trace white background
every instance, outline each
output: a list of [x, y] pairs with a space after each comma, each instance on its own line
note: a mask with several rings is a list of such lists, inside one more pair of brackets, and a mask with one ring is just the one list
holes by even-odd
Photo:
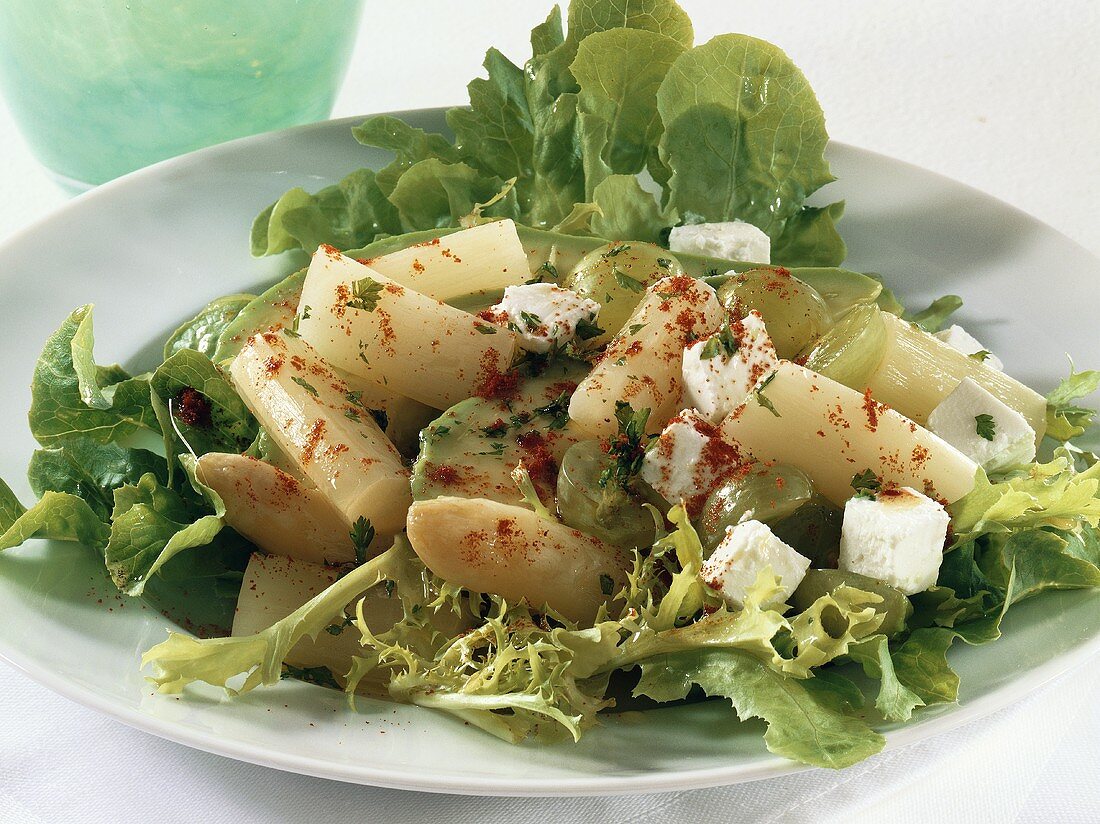
[[[57, 698], [13, 671], [0, 667], [0, 822], [74, 820], [105, 821], [437, 820], [442, 821], [790, 821], [863, 818], [891, 821], [1100, 821], [1100, 662], [1095, 661], [1020, 705], [941, 738], [884, 756], [840, 775], [813, 773], [736, 788], [634, 799], [530, 802], [432, 797], [343, 786], [236, 763], [153, 739]], [[1039, 217], [1099, 255], [1100, 111], [1100, 4], [1093, 0], [888, 3], [881, 0], [681, 1], [695, 22], [698, 43], [721, 31], [741, 31], [779, 43], [805, 72], [824, 105], [831, 137], [898, 157], [971, 184]], [[484, 48], [494, 44], [519, 63], [528, 52], [527, 33], [549, 10], [543, 2], [409, 0], [382, 3], [369, 0], [359, 43], [335, 116], [464, 102], [464, 83], [478, 72]], [[0, 108], [0, 239], [65, 202], [28, 152], [6, 112]]]

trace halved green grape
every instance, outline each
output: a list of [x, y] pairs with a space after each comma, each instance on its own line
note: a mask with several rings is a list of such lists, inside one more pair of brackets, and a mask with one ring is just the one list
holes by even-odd
[[794, 467], [783, 465], [766, 466], [761, 464], [745, 477], [727, 480], [714, 489], [705, 499], [695, 524], [706, 554], [712, 553], [724, 537], [727, 527], [735, 526], [746, 516], [765, 523], [773, 523], [789, 516], [809, 501], [813, 493], [812, 483], [806, 474]]
[[880, 308], [873, 303], [856, 306], [840, 318], [838, 322], [805, 353], [804, 363], [807, 368], [852, 388], [861, 389], [880, 364], [886, 351], [887, 333]]
[[795, 611], [802, 611], [809, 607], [820, 597], [834, 592], [843, 585], [882, 596], [883, 602], [874, 606], [877, 612], [885, 616], [880, 631], [887, 635], [893, 635], [903, 630], [908, 619], [913, 611], [912, 604], [904, 594], [895, 588], [881, 581], [852, 572], [833, 569], [809, 569], [789, 601]]
[[814, 289], [824, 301], [830, 312], [834, 321], [838, 319], [855, 305], [875, 303], [883, 290], [882, 283], [867, 275], [844, 269], [832, 267], [805, 267], [791, 270], [794, 276]]
[[588, 347], [597, 347], [607, 342], [621, 329], [640, 302], [648, 286], [664, 277], [684, 275], [684, 271], [679, 261], [668, 250], [651, 243], [630, 241], [612, 243], [596, 248], [584, 256], [566, 277], [561, 285], [601, 304], [598, 323], [605, 333], [588, 341]]
[[567, 450], [560, 464], [557, 483], [557, 504], [561, 520], [571, 527], [595, 536], [612, 545], [629, 548], [650, 546], [655, 539], [655, 523], [651, 512], [645, 508], [643, 499], [625, 490], [612, 480], [604, 486], [599, 485], [600, 477], [610, 460], [597, 440], [577, 442]]
[[771, 525], [774, 534], [805, 557], [810, 558], [812, 566], [822, 568], [836, 567], [839, 559], [839, 546], [843, 514], [842, 510], [823, 497], [815, 494], [812, 498], [787, 517]]
[[763, 318], [778, 355], [786, 359], [791, 358], [826, 332], [832, 323], [832, 314], [822, 297], [810, 286], [793, 276], [788, 270], [776, 268], [758, 268], [733, 276], [718, 289], [718, 296], [723, 305], [732, 309], [735, 303], [745, 310], [757, 310]]

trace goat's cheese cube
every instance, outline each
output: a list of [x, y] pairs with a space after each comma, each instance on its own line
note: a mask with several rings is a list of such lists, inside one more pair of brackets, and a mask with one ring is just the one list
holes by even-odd
[[883, 581], [908, 595], [924, 591], [935, 583], [943, 556], [943, 550], [950, 518], [942, 505], [910, 487], [884, 490], [871, 498], [856, 496], [846, 501], [842, 525], [839, 560], [839, 568]]
[[578, 326], [593, 325], [601, 307], [599, 303], [553, 284], [538, 283], [506, 287], [502, 300], [488, 311], [487, 318], [512, 330], [519, 336], [519, 345], [528, 351], [544, 353], [571, 340], [577, 335]]
[[722, 455], [721, 450], [708, 449], [709, 444], [720, 437], [714, 427], [694, 410], [686, 409], [671, 419], [659, 436], [646, 450], [639, 476], [672, 505], [706, 493], [721, 476], [726, 468], [716, 458]]
[[673, 253], [681, 252], [720, 258], [726, 260], [770, 264], [770, 239], [768, 235], [752, 224], [738, 220], [727, 222], [703, 223], [672, 227], [669, 239], [669, 248]]
[[993, 369], [1003, 371], [1003, 362], [988, 351], [985, 346], [960, 326], [953, 325], [944, 330], [934, 333], [934, 337], [966, 355], [973, 357]]
[[683, 355], [682, 370], [685, 405], [693, 407], [712, 423], [717, 423], [743, 402], [761, 380], [768, 376], [778, 366], [778, 356], [759, 313], [753, 309], [743, 320], [725, 325], [717, 333], [686, 348]]
[[988, 472], [994, 472], [1034, 460], [1036, 453], [1036, 433], [1021, 413], [1010, 407], [969, 378], [965, 378], [929, 415], [929, 430], [981, 465]]
[[757, 520], [748, 520], [727, 528], [725, 536], [710, 557], [702, 566], [700, 575], [704, 583], [717, 592], [733, 609], [741, 607], [750, 588], [756, 583], [758, 575], [768, 567], [779, 582], [779, 589], [762, 605], [775, 606], [786, 602], [802, 580], [811, 561], [774, 535], [768, 526]]

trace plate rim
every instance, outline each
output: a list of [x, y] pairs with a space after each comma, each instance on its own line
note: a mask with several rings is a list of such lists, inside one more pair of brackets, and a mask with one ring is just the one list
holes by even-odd
[[[359, 762], [348, 764], [281, 752], [145, 713], [73, 684], [32, 660], [18, 648], [0, 645], [0, 659], [44, 687], [76, 703], [117, 720], [133, 728], [194, 749], [282, 771], [362, 785], [423, 792], [510, 797], [590, 796], [652, 793], [713, 787], [778, 777], [814, 769], [769, 753], [748, 764], [703, 768], [680, 772], [655, 772], [616, 777], [594, 775], [551, 779], [430, 776]], [[1027, 673], [945, 713], [886, 732], [884, 752], [955, 729], [996, 712], [1037, 691], [1056, 678], [1077, 670], [1100, 652], [1100, 633], [1081, 644], [1061, 653]], [[172, 172], [185, 172], [191, 165], [242, 151], [249, 145], [304, 137], [310, 133], [353, 127], [371, 114], [322, 121], [239, 138], [168, 159], [130, 173], [81, 194], [2, 239], [0, 251], [20, 243], [86, 205]], [[1100, 258], [1073, 239], [1038, 218], [978, 188], [904, 160], [839, 141], [830, 141], [829, 148], [895, 164], [966, 190], [1045, 228], [1100, 264]], [[378, 113], [407, 119], [438, 118], [448, 106]]]

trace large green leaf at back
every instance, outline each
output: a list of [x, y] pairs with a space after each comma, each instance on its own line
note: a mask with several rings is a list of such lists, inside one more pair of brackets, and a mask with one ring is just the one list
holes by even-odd
[[681, 55], [673, 64], [657, 92], [657, 104], [665, 129], [660, 142], [660, 157], [671, 168], [670, 202], [684, 217], [693, 216], [702, 221], [721, 221], [736, 218], [755, 224], [777, 240], [783, 235], [786, 224], [800, 214], [806, 197], [833, 179], [823, 154], [828, 140], [822, 110], [804, 75], [777, 46], [743, 35], [722, 35]]
[[17, 546], [32, 538], [79, 542], [101, 550], [107, 541], [108, 527], [83, 499], [71, 494], [59, 492], [48, 492], [29, 510], [23, 507], [6, 483], [0, 478], [0, 551]]
[[241, 293], [218, 298], [212, 301], [191, 319], [183, 324], [174, 331], [164, 346], [163, 357], [167, 359], [180, 349], [192, 349], [213, 358], [220, 336], [246, 306], [255, 299], [255, 295]]
[[684, 46], [670, 37], [650, 31], [635, 29], [614, 29], [591, 34], [580, 42], [571, 70], [580, 88], [579, 97], [580, 109], [588, 115], [601, 118], [607, 125], [606, 142], [603, 158], [613, 172], [633, 174], [643, 171], [650, 153], [657, 144], [662, 128], [657, 109], [657, 90], [674, 61], [684, 50]]

